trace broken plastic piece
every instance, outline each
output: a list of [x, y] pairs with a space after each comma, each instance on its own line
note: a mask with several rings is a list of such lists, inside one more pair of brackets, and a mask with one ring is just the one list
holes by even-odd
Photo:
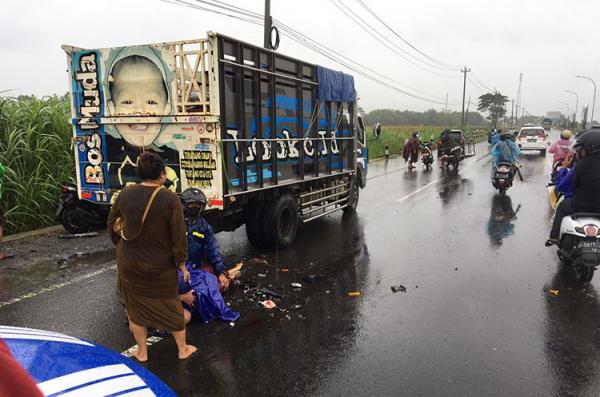
[[349, 292], [348, 295], [348, 296], [355, 297], [361, 296], [361, 292], [357, 291], [353, 292]]
[[289, 272], [289, 269], [287, 268], [283, 268], [279, 271], [284, 272]]
[[262, 273], [258, 273], [257, 277], [258, 276], [260, 278], [265, 278], [266, 276], [266, 274]]
[[397, 285], [395, 286], [391, 286], [391, 289], [393, 293], [402, 292], [406, 293], [406, 287], [402, 285]]
[[269, 263], [264, 259], [256, 257], [257, 258], [251, 258], [249, 262], [253, 264], [260, 264], [265, 265]]
[[261, 303], [264, 307], [268, 309], [272, 309], [278, 306], [271, 300], [264, 300], [266, 301], [262, 301]]
[[290, 284], [292, 288], [302, 288], [302, 284], [300, 283], [295, 282]]
[[560, 295], [559, 294], [559, 290], [554, 290], [553, 289], [549, 290], [550, 293], [556, 296]]

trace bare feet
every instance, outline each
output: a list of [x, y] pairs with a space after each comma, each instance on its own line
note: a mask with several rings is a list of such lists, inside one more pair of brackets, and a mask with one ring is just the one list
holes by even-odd
[[178, 355], [178, 356], [180, 360], [184, 360], [189, 358], [197, 352], [197, 348], [195, 346], [191, 345], [186, 345], [186, 350], [182, 354], [181, 350]]
[[133, 352], [132, 353], [132, 357], [136, 359], [138, 361], [142, 363], [148, 361], [148, 359], [147, 352], [145, 355], [141, 355], [137, 350]]
[[227, 273], [227, 277], [230, 279], [235, 279], [241, 276], [241, 270], [243, 266], [243, 263], [237, 263], [233, 268], [229, 269]]

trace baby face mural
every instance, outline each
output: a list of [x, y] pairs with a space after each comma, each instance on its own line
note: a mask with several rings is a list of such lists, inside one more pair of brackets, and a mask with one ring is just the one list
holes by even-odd
[[[170, 108], [167, 88], [161, 72], [157, 65], [148, 58], [137, 55], [132, 55], [121, 59], [114, 63], [109, 78], [110, 99], [108, 105], [111, 115], [120, 116], [165, 115]], [[161, 133], [161, 123], [155, 124], [117, 124], [117, 130], [123, 139], [131, 145], [138, 147], [146, 147], [151, 145]]]

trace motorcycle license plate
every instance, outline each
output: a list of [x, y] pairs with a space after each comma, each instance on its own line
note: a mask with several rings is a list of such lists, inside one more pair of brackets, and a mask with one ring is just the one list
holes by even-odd
[[600, 253], [600, 240], [591, 240], [587, 241], [583, 241], [579, 242], [578, 247], [579, 248], [592, 253]]
[[527, 142], [536, 142], [536, 139], [528, 139]]
[[508, 179], [508, 174], [502, 173], [496, 173], [495, 177], [499, 179]]

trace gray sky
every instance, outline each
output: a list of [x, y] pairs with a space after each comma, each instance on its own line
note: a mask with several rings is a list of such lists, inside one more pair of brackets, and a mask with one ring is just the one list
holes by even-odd
[[[519, 73], [523, 71], [522, 103], [529, 113], [538, 114], [567, 108], [560, 101], [568, 102], [573, 112], [576, 97], [563, 91], [569, 89], [579, 93], [580, 104], [591, 104], [593, 87], [590, 82], [575, 78], [575, 74], [587, 75], [600, 82], [600, 52], [596, 48], [600, 36], [597, 25], [600, 12], [600, 0], [560, 0], [507, 0], [501, 1], [467, 0], [444, 1], [440, 0], [399, 1], [364, 0], [372, 10], [408, 41], [427, 54], [448, 64], [467, 65], [486, 87], [496, 88], [509, 97], [516, 97]], [[0, 90], [17, 89], [10, 94], [30, 93], [41, 95], [67, 92], [66, 57], [60, 47], [62, 43], [87, 48], [107, 47], [201, 38], [210, 30], [232, 36], [257, 45], [262, 45], [262, 28], [236, 19], [153, 0], [105, 0], [101, 1], [43, 0], [3, 0], [0, 22]], [[280, 21], [335, 50], [399, 82], [424, 92], [442, 101], [448, 93], [451, 110], [460, 110], [462, 74], [456, 71], [436, 71], [453, 77], [442, 77], [415, 67], [385, 47], [362, 30], [328, 0], [272, 0], [272, 15]], [[389, 108], [420, 110], [431, 108], [442, 109], [443, 105], [424, 102], [379, 85], [362, 76], [354, 75], [361, 105], [366, 109]], [[282, 35], [279, 52], [336, 69], [349, 71], [343, 67]], [[395, 43], [421, 59], [420, 55], [402, 43], [364, 10], [356, 0], [340, 0]], [[233, 4], [262, 14], [264, 5], [262, 0], [226, 0]], [[474, 101], [483, 92], [467, 82], [467, 95]]]

